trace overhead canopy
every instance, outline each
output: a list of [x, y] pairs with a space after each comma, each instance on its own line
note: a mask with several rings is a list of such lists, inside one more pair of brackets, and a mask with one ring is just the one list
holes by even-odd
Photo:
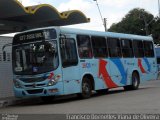
[[89, 22], [91, 20], [85, 16], [81, 11], [75, 10], [67, 11], [60, 13], [57, 9], [52, 6], [47, 4], [43, 4], [32, 6], [24, 7], [21, 3], [16, 0], [0, 0], [0, 34], [4, 34], [8, 33], [19, 32], [27, 29], [43, 27], [52, 26], [62, 26], [76, 24]]

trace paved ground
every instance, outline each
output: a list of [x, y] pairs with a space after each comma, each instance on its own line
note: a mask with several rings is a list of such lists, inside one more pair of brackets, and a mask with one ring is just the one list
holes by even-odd
[[150, 81], [142, 85], [141, 86], [139, 90], [133, 91], [124, 91], [121, 87], [117, 90], [110, 90], [108, 94], [102, 95], [98, 94], [94, 94], [92, 98], [84, 100], [81, 100], [74, 96], [68, 96], [62, 99], [58, 99], [53, 101], [53, 103], [47, 104], [37, 99], [33, 100], [35, 99], [30, 100], [30, 102], [25, 102], [25, 103], [7, 107], [6, 108], [2, 108], [0, 109], [0, 113], [21, 114], [53, 114], [60, 113], [58, 114], [69, 113], [160, 113], [160, 80], [156, 80], [158, 81]]

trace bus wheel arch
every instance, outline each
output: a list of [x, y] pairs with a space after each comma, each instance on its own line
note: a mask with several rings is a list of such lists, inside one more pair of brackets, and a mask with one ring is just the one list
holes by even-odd
[[83, 76], [81, 86], [81, 93], [78, 93], [78, 95], [79, 97], [84, 99], [89, 98], [91, 97], [92, 91], [92, 89], [93, 91], [95, 86], [93, 76], [89, 74], [87, 74]]
[[95, 90], [95, 84], [93, 76], [90, 74], [86, 74], [83, 76], [82, 83], [84, 79], [87, 78], [90, 80], [91, 84], [92, 90]]
[[131, 81], [131, 85], [125, 86], [124, 87], [125, 90], [137, 90], [139, 88], [140, 82], [140, 75], [138, 71], [136, 70], [135, 69], [132, 73]]

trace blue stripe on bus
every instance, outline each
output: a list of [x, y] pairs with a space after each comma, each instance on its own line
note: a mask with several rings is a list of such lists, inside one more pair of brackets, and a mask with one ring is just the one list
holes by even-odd
[[122, 78], [120, 82], [121, 83], [125, 85], [127, 84], [127, 75], [125, 71], [124, 67], [120, 59], [111, 59], [112, 62], [116, 65], [118, 69], [121, 74]]
[[151, 71], [151, 67], [147, 58], [143, 58], [143, 59], [145, 62], [148, 68], [149, 73]]

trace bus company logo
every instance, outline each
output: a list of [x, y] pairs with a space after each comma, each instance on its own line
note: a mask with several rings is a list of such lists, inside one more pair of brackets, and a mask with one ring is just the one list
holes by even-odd
[[32, 70], [34, 72], [38, 72], [38, 67], [33, 67]]
[[91, 68], [91, 64], [89, 63], [82, 63], [82, 68]]

